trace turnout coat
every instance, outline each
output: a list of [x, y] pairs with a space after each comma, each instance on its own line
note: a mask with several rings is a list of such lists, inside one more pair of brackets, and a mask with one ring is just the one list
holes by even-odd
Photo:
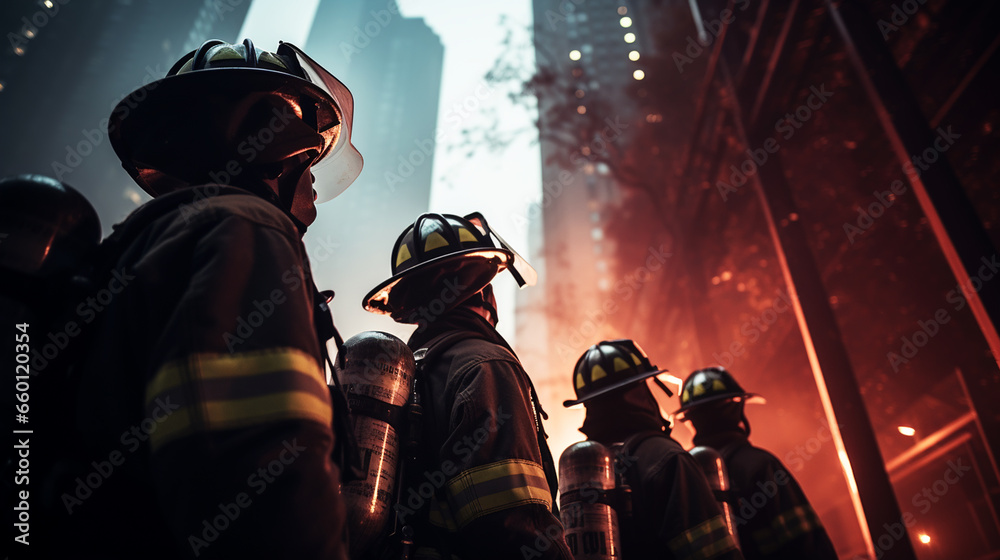
[[553, 510], [556, 485], [555, 471], [542, 428], [540, 413], [530, 379], [508, 345], [489, 323], [472, 311], [459, 307], [415, 333], [409, 342], [411, 349], [432, 348], [426, 365], [419, 366], [418, 386], [424, 399], [423, 455], [418, 468], [408, 468], [403, 515], [409, 514], [416, 531], [417, 558], [455, 558], [483, 560], [522, 558], [572, 560], [564, 541], [562, 524]]
[[79, 378], [80, 390], [72, 415], [81, 460], [64, 465], [66, 474], [51, 483], [67, 512], [59, 544], [69, 557], [134, 558], [346, 558], [345, 511], [339, 492], [339, 469], [330, 458], [333, 446], [332, 411], [314, 318], [317, 299], [303, 244], [293, 222], [274, 205], [239, 188], [210, 185], [176, 191], [151, 201], [126, 218], [111, 238], [121, 244], [113, 264], [117, 280], [112, 297], [86, 304], [81, 311], [93, 315], [94, 331]]

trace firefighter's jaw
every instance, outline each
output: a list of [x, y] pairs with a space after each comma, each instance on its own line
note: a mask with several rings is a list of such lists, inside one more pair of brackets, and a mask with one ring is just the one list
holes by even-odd
[[317, 216], [317, 210], [315, 204], [316, 195], [313, 186], [315, 179], [311, 172], [312, 159], [310, 158], [303, 172], [298, 175], [298, 179], [293, 186], [287, 187], [283, 186], [282, 188], [290, 188], [292, 197], [290, 203], [289, 212], [307, 226], [312, 224], [315, 220]]
[[293, 155], [281, 161], [261, 166], [257, 171], [258, 178], [276, 195], [278, 203], [281, 209], [289, 213], [304, 226], [310, 226], [315, 220], [317, 215], [313, 185], [315, 178], [311, 171], [311, 167], [317, 156], [317, 151], [311, 150]]

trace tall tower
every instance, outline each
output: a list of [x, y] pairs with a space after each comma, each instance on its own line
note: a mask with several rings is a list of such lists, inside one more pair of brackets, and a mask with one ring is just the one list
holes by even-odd
[[582, 410], [564, 411], [558, 403], [573, 394], [570, 379], [575, 361], [587, 347], [603, 339], [627, 335], [615, 332], [610, 319], [629, 287], [621, 283], [618, 273], [623, 248], [607, 229], [624, 199], [610, 167], [597, 158], [625, 139], [637, 111], [627, 92], [636, 80], [637, 61], [645, 44], [640, 3], [621, 0], [590, 0], [584, 3], [534, 0], [534, 39], [540, 72], [548, 76], [554, 86], [539, 90], [539, 104], [543, 194], [541, 217], [543, 225], [532, 245], [541, 246], [545, 264], [542, 286], [544, 313], [518, 314], [519, 341], [522, 332], [539, 331], [538, 320], [546, 321], [547, 374], [538, 391], [554, 419], [549, 423], [554, 453], [581, 437], [575, 431], [582, 421]]
[[[353, 141], [365, 158], [364, 170], [354, 185], [334, 201], [319, 207], [320, 216], [305, 239], [313, 256], [314, 272], [321, 287], [333, 287], [338, 295], [333, 304], [337, 321], [346, 334], [368, 329], [391, 330], [402, 336], [408, 329], [362, 311], [360, 301], [367, 291], [389, 276], [389, 254], [397, 236], [416, 216], [428, 209], [432, 175], [444, 50], [439, 38], [422, 19], [401, 16], [395, 3], [370, 0], [352, 5], [332, 0], [325, 0], [319, 5], [305, 51], [338, 76], [352, 91], [355, 99]], [[316, 171], [318, 182], [323, 180], [322, 164]]]
[[0, 163], [0, 176], [24, 173], [38, 173], [53, 176], [79, 189], [93, 202], [101, 216], [106, 231], [147, 198], [122, 169], [108, 142], [107, 123], [115, 104], [134, 89], [164, 76], [172, 64], [183, 54], [198, 47], [205, 39], [217, 37], [232, 41], [241, 24], [249, 3], [230, 5], [209, 0], [180, 0], [171, 3], [98, 0], [91, 2], [68, 2], [64, 0], [16, 1], [5, 3], [1, 22], [5, 29], [15, 30], [0, 55], [0, 121], [8, 131], [16, 132], [16, 140], [8, 143]]

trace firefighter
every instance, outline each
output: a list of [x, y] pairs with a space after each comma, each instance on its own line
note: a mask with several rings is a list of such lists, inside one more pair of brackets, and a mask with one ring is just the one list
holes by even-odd
[[744, 412], [745, 403], [762, 401], [758, 395], [746, 392], [726, 369], [720, 367], [710, 367], [693, 372], [684, 382], [681, 397], [681, 406], [674, 414], [675, 419], [690, 422], [695, 432], [694, 445], [715, 448], [722, 457], [728, 470], [733, 496], [733, 515], [743, 555], [749, 560], [766, 559], [770, 560], [809, 558], [835, 560], [837, 556], [833, 545], [818, 517], [794, 477], [776, 457], [767, 451], [754, 446], [749, 442], [750, 424]]
[[660, 558], [681, 560], [742, 558], [735, 542], [728, 530], [722, 511], [701, 469], [695, 461], [670, 435], [670, 424], [662, 415], [647, 380], [651, 381], [670, 396], [671, 392], [656, 376], [666, 371], [654, 366], [644, 351], [632, 339], [601, 341], [585, 351], [574, 368], [573, 383], [577, 398], [562, 403], [567, 407], [583, 404], [587, 411], [581, 430], [589, 439], [616, 450], [618, 470], [624, 483], [631, 488], [631, 513], [619, 511], [622, 556], [625, 560]]
[[408, 462], [396, 510], [399, 522], [413, 529], [417, 558], [506, 559], [514, 558], [571, 559], [563, 537], [563, 528], [554, 511], [555, 470], [541, 424], [542, 413], [532, 383], [510, 346], [496, 330], [497, 306], [490, 283], [501, 270], [510, 270], [521, 285], [533, 283], [537, 277], [532, 269], [492, 231], [481, 215], [422, 214], [398, 237], [391, 254], [392, 277], [373, 289], [362, 302], [365, 309], [418, 327], [408, 342], [418, 361], [417, 384], [424, 412], [418, 456]]
[[[328, 199], [348, 186], [360, 171], [362, 160], [350, 141], [353, 101], [347, 88], [293, 45], [281, 43], [275, 53], [260, 50], [248, 39], [237, 45], [212, 39], [179, 60], [164, 77], [133, 92], [114, 108], [109, 125], [111, 145], [136, 183], [155, 199], [130, 214], [105, 243], [111, 279], [77, 309], [82, 321], [97, 325], [80, 373], [80, 394], [74, 415], [85, 459], [55, 490], [66, 508], [68, 532], [60, 537], [64, 557], [137, 558], [245, 558], [346, 559], [345, 510], [338, 491], [340, 471], [334, 461], [334, 411], [321, 360], [333, 325], [314, 286], [301, 236], [316, 217], [314, 199]], [[332, 181], [313, 186], [312, 165], [324, 158], [331, 160]]]

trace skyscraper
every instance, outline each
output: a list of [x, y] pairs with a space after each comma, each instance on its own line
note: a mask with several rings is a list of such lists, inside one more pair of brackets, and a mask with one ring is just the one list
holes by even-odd
[[[632, 288], [621, 282], [617, 273], [630, 248], [621, 246], [607, 228], [623, 203], [623, 192], [606, 160], [622, 146], [638, 110], [627, 91], [639, 77], [636, 64], [645, 42], [640, 9], [634, 3], [621, 0], [597, 0], [577, 3], [552, 0], [534, 0], [534, 38], [540, 74], [549, 86], [538, 89], [543, 195], [539, 217], [544, 224], [532, 245], [542, 247], [545, 273], [541, 280], [545, 313], [518, 314], [518, 340], [532, 340], [529, 331], [546, 333], [547, 363], [533, 365], [549, 372], [546, 381], [538, 384], [542, 402], [557, 403], [565, 399], [574, 362], [587, 347], [605, 338], [628, 335], [616, 332], [610, 319]], [[553, 413], [553, 450], [578, 439], [576, 411], [549, 410]], [[547, 328], [539, 327], [538, 321], [547, 321]]]
[[0, 176], [23, 173], [38, 173], [53, 176], [77, 188], [92, 200], [101, 216], [106, 231], [146, 198], [122, 169], [107, 140], [107, 122], [113, 108], [120, 99], [142, 85], [163, 77], [172, 64], [183, 54], [198, 47], [205, 39], [217, 37], [233, 41], [250, 3], [223, 3], [210, 0], [181, 0], [170, 3], [99, 0], [81, 3], [54, 0], [6, 2], [2, 22], [5, 29], [15, 30], [0, 58], [0, 121], [10, 134], [0, 166]]
[[[321, 287], [331, 286], [339, 293], [333, 305], [339, 326], [348, 333], [369, 329], [387, 329], [386, 321], [364, 312], [359, 304], [364, 293], [389, 276], [389, 255], [396, 237], [418, 214], [427, 211], [431, 185], [444, 50], [439, 38], [422, 19], [403, 17], [394, 2], [371, 0], [357, 4], [324, 0], [319, 6], [305, 51], [338, 76], [354, 93], [355, 105], [353, 140], [365, 158], [364, 170], [355, 184], [332, 203], [320, 207], [320, 217], [305, 240], [313, 255], [314, 272]], [[322, 165], [316, 170], [317, 180], [322, 181]], [[406, 327], [399, 327], [396, 334], [404, 334]]]

